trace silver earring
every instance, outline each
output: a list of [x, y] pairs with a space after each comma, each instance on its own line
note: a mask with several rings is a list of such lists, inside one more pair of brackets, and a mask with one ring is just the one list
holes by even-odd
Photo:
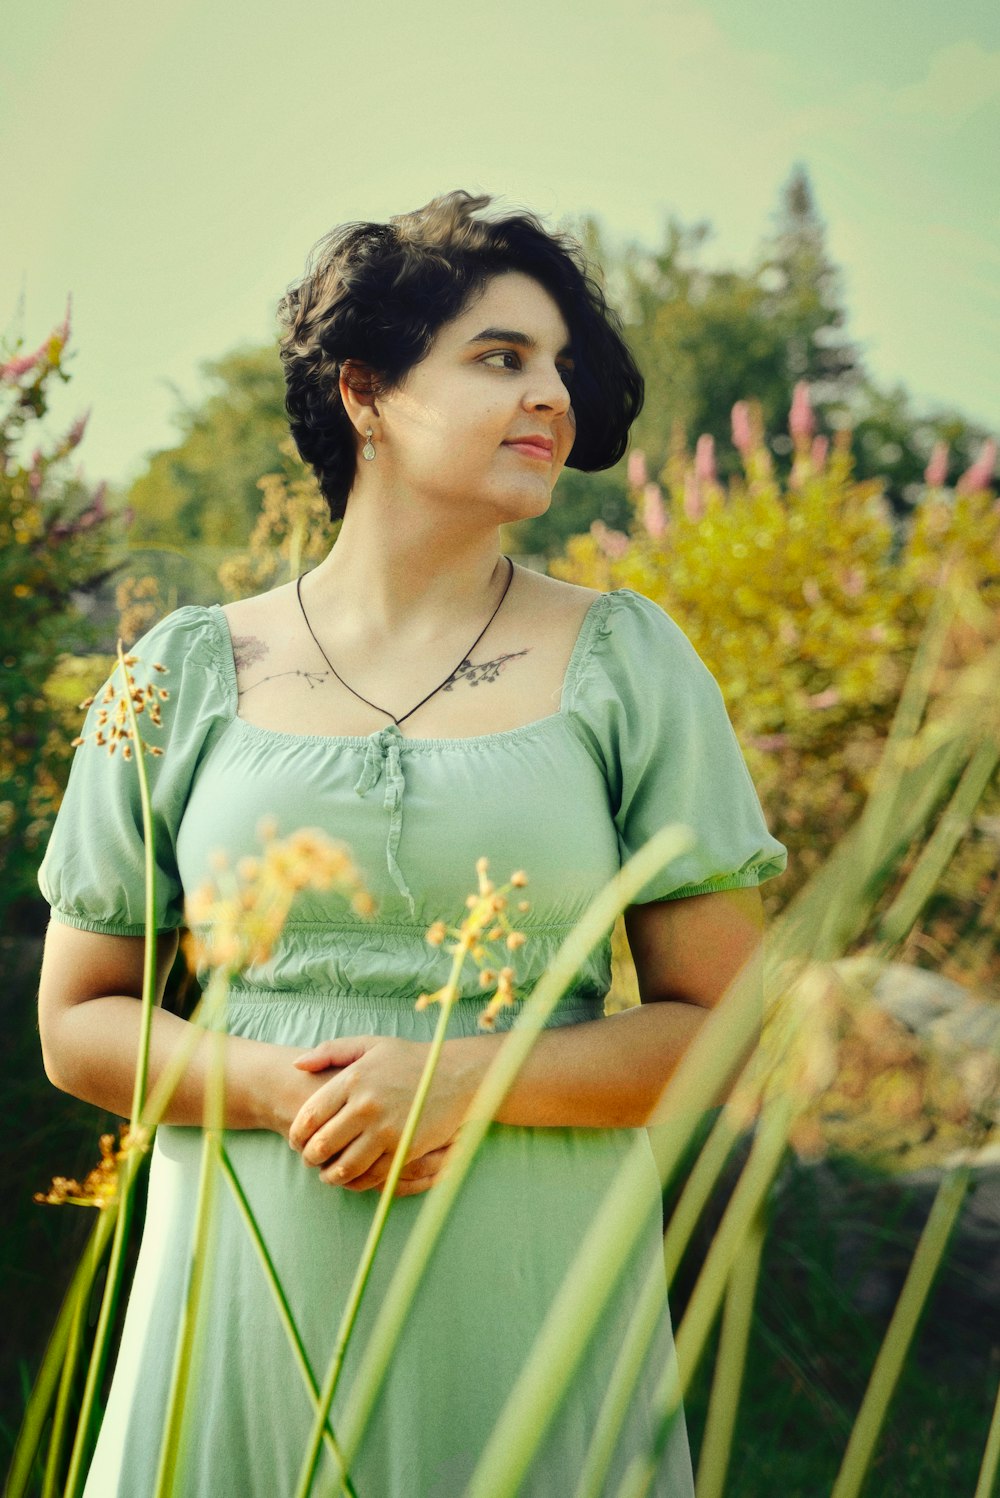
[[366, 431], [366, 436], [367, 440], [362, 450], [363, 457], [367, 460], [373, 460], [376, 456], [375, 449], [371, 441], [373, 430], [369, 427]]

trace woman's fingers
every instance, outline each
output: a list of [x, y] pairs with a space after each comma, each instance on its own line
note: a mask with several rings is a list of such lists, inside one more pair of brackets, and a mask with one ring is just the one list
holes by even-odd
[[[438, 1177], [452, 1148], [452, 1143], [429, 1151], [423, 1155], [405, 1162], [398, 1180], [395, 1195], [405, 1195], [428, 1189]], [[321, 1178], [351, 1190], [382, 1189], [388, 1177], [393, 1157], [388, 1153], [383, 1155], [367, 1170], [348, 1181], [338, 1181], [331, 1172], [321, 1171]]]
[[405, 1163], [401, 1173], [401, 1179], [418, 1179], [428, 1174], [435, 1174], [439, 1172], [452, 1147], [450, 1144], [430, 1151], [423, 1155]]
[[410, 1196], [427, 1192], [436, 1182], [437, 1176], [430, 1176], [421, 1180], [398, 1180], [394, 1194], [397, 1197]]

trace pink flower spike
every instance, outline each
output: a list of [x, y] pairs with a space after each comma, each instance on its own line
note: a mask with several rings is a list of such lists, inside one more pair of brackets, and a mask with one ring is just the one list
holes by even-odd
[[662, 538], [667, 528], [667, 518], [660, 486], [653, 481], [644, 485], [643, 524], [648, 534], [654, 538]]
[[997, 443], [992, 439], [988, 439], [983, 445], [975, 461], [960, 478], [956, 486], [956, 493], [975, 492], [986, 489], [992, 484], [997, 454]]
[[841, 699], [839, 690], [833, 686], [823, 692], [815, 694], [807, 698], [808, 705], [814, 709], [824, 709], [838, 705]]
[[714, 439], [711, 434], [702, 434], [698, 439], [696, 446], [695, 461], [695, 470], [696, 476], [701, 483], [712, 484], [716, 482], [716, 472], [714, 452]]
[[625, 533], [609, 528], [602, 520], [598, 519], [590, 525], [590, 531], [603, 553], [610, 558], [617, 559], [626, 553], [630, 545], [629, 537]]
[[807, 381], [800, 380], [795, 384], [789, 419], [789, 431], [795, 442], [812, 439], [815, 428], [815, 423], [810, 401]]
[[92, 408], [88, 408], [86, 412], [74, 422], [67, 436], [66, 441], [67, 447], [70, 449], [78, 445], [81, 440], [90, 417]]
[[55, 330], [54, 337], [56, 337], [61, 345], [65, 345], [69, 335], [71, 316], [72, 293], [68, 293], [65, 319], [58, 329]]
[[638, 489], [645, 485], [648, 479], [648, 473], [645, 452], [640, 449], [634, 449], [629, 455], [627, 465], [627, 480], [630, 487], [634, 489]]
[[31, 354], [16, 356], [0, 367], [0, 380], [13, 381], [27, 373], [37, 364], [47, 348], [47, 343]]
[[829, 440], [826, 435], [820, 434], [813, 438], [811, 450], [811, 462], [814, 473], [822, 472], [824, 467], [829, 448]]
[[946, 441], [938, 440], [934, 446], [924, 474], [925, 482], [932, 487], [941, 487], [945, 485], [947, 478], [949, 445]]
[[705, 505], [697, 477], [693, 470], [689, 470], [685, 477], [684, 496], [683, 500], [685, 513], [688, 519], [695, 522], [701, 519], [705, 512]]
[[749, 407], [747, 401], [738, 401], [733, 406], [731, 416], [732, 439], [735, 446], [745, 459], [750, 452], [752, 447], [752, 435], [749, 417]]

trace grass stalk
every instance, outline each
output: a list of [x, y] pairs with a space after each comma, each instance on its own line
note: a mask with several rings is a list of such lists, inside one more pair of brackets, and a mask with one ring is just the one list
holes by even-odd
[[[65, 1498], [77, 1498], [82, 1486], [84, 1462], [90, 1457], [96, 1396], [105, 1370], [109, 1342], [118, 1303], [131, 1222], [134, 1186], [145, 1152], [141, 1145], [129, 1150], [118, 1183], [119, 1204], [103, 1296], [89, 1364], [65, 1490]], [[139, 784], [143, 831], [145, 886], [145, 918], [141, 1029], [131, 1114], [130, 1139], [136, 1140], [146, 1089], [151, 1028], [156, 982], [156, 864], [152, 806], [143, 745], [132, 693], [132, 682], [119, 638], [118, 656]]]
[[57, 1498], [68, 1412], [74, 1379], [81, 1348], [87, 1298], [85, 1294], [76, 1297], [62, 1366], [40, 1498]]
[[104, 1371], [111, 1332], [117, 1308], [126, 1248], [132, 1217], [134, 1183], [145, 1156], [129, 1151], [119, 1179], [119, 1196], [106, 1280], [92, 1348], [63, 1498], [78, 1498], [84, 1479], [84, 1465], [89, 1459], [92, 1449], [91, 1434], [96, 1397]]
[[142, 1007], [139, 1049], [131, 1112], [131, 1124], [135, 1129], [141, 1116], [147, 1088], [152, 1017], [155, 999], [157, 963], [156, 889], [155, 835], [153, 824], [151, 795], [145, 761], [145, 755], [120, 638], [118, 644], [119, 663], [125, 680], [125, 692], [140, 791], [143, 831], [145, 887], [143, 976], [141, 1001]]
[[[677, 1249], [668, 1265], [664, 1257], [652, 1265], [636, 1305], [599, 1414], [574, 1498], [599, 1498], [619, 1433], [629, 1411], [631, 1397], [642, 1371], [642, 1360], [655, 1331], [655, 1322], [676, 1270], [679, 1253]], [[699, 1152], [671, 1218], [676, 1227], [671, 1243], [687, 1243], [737, 1135], [722, 1112]]]
[[183, 1420], [193, 1364], [198, 1312], [209, 1259], [209, 1236], [214, 1199], [215, 1175], [224, 1119], [224, 1048], [225, 1040], [224, 1003], [227, 990], [228, 974], [219, 968], [212, 976], [213, 1001], [209, 1005], [213, 1019], [211, 1038], [212, 1053], [206, 1088], [206, 1117], [186, 1295], [181, 1317], [154, 1492], [156, 1498], [171, 1498], [180, 1464]]
[[1000, 1474], [1000, 1381], [999, 1381], [982, 1461], [973, 1498], [993, 1498], [997, 1490], [997, 1481]]
[[63, 1363], [67, 1356], [73, 1322], [79, 1304], [86, 1302], [95, 1276], [111, 1241], [118, 1207], [113, 1204], [100, 1211], [63, 1301], [22, 1419], [8, 1477], [5, 1498], [24, 1498], [53, 1399], [57, 1397]]
[[898, 894], [880, 921], [879, 932], [881, 939], [892, 942], [903, 940], [915, 924], [922, 909], [933, 894], [945, 869], [949, 863], [989, 785], [1000, 759], [1000, 743], [986, 736], [980, 743], [964, 770], [954, 792]]
[[343, 1449], [349, 1463], [361, 1442], [419, 1281], [494, 1114], [544, 1024], [596, 942], [611, 928], [617, 915], [650, 877], [691, 845], [689, 829], [671, 825], [660, 830], [600, 891], [547, 967], [488, 1068], [471, 1104], [444, 1174], [427, 1195], [412, 1228], [376, 1317], [340, 1428]]
[[880, 1348], [831, 1493], [831, 1498], [857, 1498], [920, 1317], [968, 1190], [971, 1170], [966, 1162], [944, 1175], [936, 1194], [888, 1328]]
[[616, 1498], [646, 1498], [711, 1329], [736, 1258], [761, 1209], [765, 1196], [778, 1170], [785, 1150], [793, 1108], [783, 1097], [762, 1111], [752, 1148], [708, 1252], [675, 1339], [679, 1379], [672, 1365], [663, 1371], [656, 1397], [660, 1410], [651, 1451], [635, 1456], [621, 1483]]
[[668, 1289], [672, 1285], [685, 1247], [694, 1231], [739, 1136], [726, 1112], [721, 1109], [693, 1164], [672, 1214], [664, 1240], [664, 1269]]
[[[297, 1498], [308, 1498], [319, 1456], [320, 1443], [345, 1360], [347, 1346], [359, 1312], [361, 1300], [373, 1266], [375, 1254], [394, 1198], [393, 1193], [407, 1156], [444, 1042], [461, 972], [469, 945], [463, 942], [455, 953], [433, 1037], [422, 1074], [391, 1164], [347, 1300], [323, 1388], [296, 1490]], [[338, 1451], [341, 1481], [345, 1484], [349, 1478], [343, 1451]]]
[[667, 1293], [667, 1289], [661, 1261], [656, 1257], [650, 1265], [611, 1374], [605, 1396], [600, 1408], [573, 1498], [601, 1498], [608, 1469], [612, 1461], [619, 1432], [628, 1414], [635, 1385], [641, 1376], [644, 1363]]
[[[314, 1407], [318, 1407], [319, 1388], [282, 1284], [245, 1192], [236, 1173], [226, 1147], [223, 1143], [219, 1148], [219, 1164], [232, 1192], [242, 1216], [248, 1233], [256, 1249], [299, 1370]], [[327, 1422], [324, 1433], [331, 1456], [339, 1467], [343, 1465], [340, 1450], [331, 1427]], [[357, 1498], [354, 1489], [345, 1473], [345, 1481], [350, 1498]]]
[[755, 1215], [731, 1270], [726, 1289], [722, 1321], [696, 1482], [698, 1498], [723, 1498], [737, 1419], [766, 1231], [766, 1212], [761, 1206]]

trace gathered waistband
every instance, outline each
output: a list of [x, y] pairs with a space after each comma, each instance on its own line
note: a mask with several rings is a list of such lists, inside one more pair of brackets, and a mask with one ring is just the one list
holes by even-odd
[[[229, 989], [227, 1005], [296, 1006], [306, 1004], [357, 1010], [378, 1010], [396, 1013], [409, 1011], [433, 1017], [437, 1004], [420, 1011], [415, 1010], [416, 994], [412, 1001], [397, 994], [381, 994], [363, 993], [356, 990], [328, 991], [280, 990], [264, 988], [234, 986]], [[552, 1015], [578, 1015], [582, 1018], [604, 1016], [604, 997], [561, 999], [552, 1011]], [[484, 1008], [490, 996], [484, 994], [476, 997], [464, 996], [457, 998], [452, 1007], [452, 1013], [469, 1010], [473, 1005]], [[509, 1015], [513, 1019], [526, 1005], [528, 999], [518, 998], [514, 1004], [503, 1009], [497, 1017], [498, 1023]]]

